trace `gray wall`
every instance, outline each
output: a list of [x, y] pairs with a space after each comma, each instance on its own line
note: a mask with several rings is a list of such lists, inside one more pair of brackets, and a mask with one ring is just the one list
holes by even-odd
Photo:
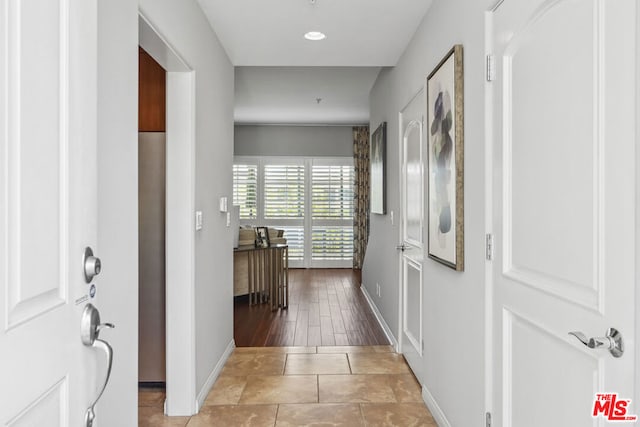
[[99, 3], [98, 24], [99, 35], [98, 58], [98, 105], [99, 253], [104, 262], [99, 299], [103, 320], [115, 323], [118, 328], [108, 336], [114, 347], [115, 356], [112, 378], [100, 403], [100, 424], [106, 426], [137, 426], [138, 272], [138, 208], [137, 164], [138, 6], [170, 45], [176, 49], [196, 72], [195, 87], [196, 133], [195, 208], [204, 212], [205, 226], [195, 239], [195, 253], [196, 395], [202, 388], [233, 338], [232, 255], [232, 232], [226, 226], [225, 215], [218, 212], [219, 196], [231, 197], [233, 146], [233, 96], [234, 78], [233, 67], [206, 19], [196, 0], [173, 1], [169, 0], [111, 0]]
[[200, 392], [208, 378], [233, 338], [233, 319], [232, 250], [232, 232], [226, 225], [226, 215], [219, 212], [219, 197], [232, 197], [234, 70], [230, 61], [196, 0], [181, 1], [165, 0], [140, 0], [140, 9], [168, 42], [182, 57], [195, 72], [196, 151], [195, 156], [195, 209], [203, 212], [204, 228], [195, 237], [195, 296], [196, 356], [196, 393]]
[[[387, 184], [388, 210], [399, 211], [399, 133], [398, 114], [424, 84], [427, 76], [454, 44], [464, 45], [465, 181], [465, 271], [460, 273], [430, 260], [424, 262], [424, 314], [423, 325], [425, 344], [425, 385], [452, 426], [466, 426], [481, 425], [484, 416], [485, 380], [484, 375], [485, 343], [485, 287], [484, 232], [485, 228], [484, 107], [484, 13], [494, 1], [434, 0], [431, 8], [396, 67], [381, 72], [370, 94], [371, 116], [371, 129], [375, 129], [382, 121], [388, 121], [388, 167]], [[363, 268], [363, 281], [370, 295], [375, 295], [375, 283], [380, 283], [382, 298], [373, 297], [388, 325], [397, 335], [398, 327], [398, 289], [399, 283], [398, 258], [395, 247], [399, 239], [398, 220], [393, 227], [389, 215], [371, 215], [370, 239]]]
[[237, 125], [235, 131], [234, 154], [238, 156], [300, 156], [319, 157], [323, 156], [344, 157], [353, 157], [353, 151], [352, 126], [293, 126]]

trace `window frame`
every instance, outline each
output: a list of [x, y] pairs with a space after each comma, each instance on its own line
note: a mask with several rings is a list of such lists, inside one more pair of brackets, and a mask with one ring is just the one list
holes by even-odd
[[[352, 268], [352, 258], [340, 260], [312, 260], [312, 240], [313, 226], [335, 226], [337, 221], [333, 219], [312, 220], [312, 172], [314, 164], [318, 165], [353, 166], [353, 157], [310, 157], [288, 156], [234, 156], [234, 165], [239, 164], [257, 165], [257, 218], [240, 218], [240, 225], [283, 227], [302, 227], [304, 238], [303, 256], [302, 260], [291, 259], [289, 265], [293, 268]], [[265, 169], [266, 165], [291, 165], [304, 166], [304, 219], [265, 219]], [[349, 220], [338, 219], [341, 227], [353, 227], [353, 217]], [[352, 179], [351, 185], [355, 184]]]

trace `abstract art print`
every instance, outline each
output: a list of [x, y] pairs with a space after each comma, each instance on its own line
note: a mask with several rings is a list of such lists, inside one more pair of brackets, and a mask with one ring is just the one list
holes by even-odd
[[385, 183], [386, 163], [386, 122], [383, 122], [374, 132], [371, 137], [370, 158], [370, 184], [371, 188], [370, 199], [370, 207], [371, 213], [380, 214], [386, 214], [386, 187]]
[[428, 162], [428, 257], [459, 271], [464, 271], [464, 196], [463, 79], [463, 52], [462, 45], [455, 45], [427, 78], [427, 116]]

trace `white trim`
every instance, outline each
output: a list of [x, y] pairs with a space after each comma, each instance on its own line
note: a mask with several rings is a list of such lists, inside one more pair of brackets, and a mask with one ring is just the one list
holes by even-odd
[[[403, 308], [408, 306], [408, 270], [410, 266], [419, 273], [419, 330], [418, 337], [415, 337], [408, 326], [408, 310], [403, 309], [402, 326], [402, 336], [404, 341], [405, 337], [417, 354], [421, 360], [423, 357], [423, 350], [424, 346], [423, 339], [423, 304], [424, 300], [423, 291], [423, 276], [423, 263], [414, 261], [413, 259], [403, 257], [402, 266], [403, 280], [402, 278], [403, 298]], [[405, 351], [405, 348], [401, 348], [402, 353], [407, 357], [412, 351]], [[420, 382], [424, 381], [424, 378], [419, 378], [423, 375], [417, 375]], [[412, 370], [417, 369], [414, 366]]]
[[[397, 352], [401, 353], [404, 342], [403, 331], [404, 305], [404, 285], [403, 287], [404, 273], [403, 256], [402, 252], [397, 250], [398, 270], [398, 339]], [[398, 191], [402, 198], [403, 192], [403, 147], [402, 143], [403, 137], [402, 121], [404, 116], [403, 112], [411, 102], [410, 100], [398, 114], [398, 152], [399, 166], [398, 171], [399, 175], [398, 184]], [[400, 220], [400, 226], [398, 227], [398, 240], [399, 244], [403, 244], [403, 231], [402, 226], [404, 211], [404, 203], [402, 199], [400, 205], [396, 212], [395, 217], [392, 222], [392, 228]], [[390, 211], [392, 218], [394, 217], [393, 211]], [[416, 97], [413, 95], [412, 100]]]
[[232, 338], [225, 351], [212, 371], [205, 382], [202, 388], [198, 394], [195, 405], [196, 407], [196, 413], [198, 413], [203, 406], [209, 393], [227, 361], [233, 352], [235, 348], [235, 342]]
[[167, 156], [166, 167], [167, 181], [166, 204], [166, 356], [167, 414], [174, 416], [195, 414], [196, 375], [195, 336], [195, 258], [194, 249], [195, 158], [195, 134], [194, 130], [195, 102], [195, 73], [167, 72], [167, 79], [167, 106]]
[[442, 410], [441, 410], [433, 396], [427, 388], [426, 386], [422, 386], [422, 397], [424, 402], [428, 408], [437, 424], [440, 427], [451, 427], [451, 425], [448, 421]]
[[[636, 147], [640, 147], [640, 83], [640, 53], [637, 52], [640, 47], [640, 7], [636, 6], [636, 36], [635, 41], [636, 45], [634, 51], [636, 55], [635, 61], [636, 71], [636, 90], [635, 94], [636, 98], [635, 102], [636, 110]], [[640, 150], [636, 148], [635, 168], [636, 170], [636, 197], [635, 246], [636, 260], [640, 250]], [[636, 344], [635, 354], [634, 375], [634, 387], [635, 391], [634, 400], [634, 414], [640, 413], [640, 352]], [[636, 262], [635, 275], [635, 313], [640, 313], [640, 268]], [[634, 325], [635, 329], [634, 334], [636, 343], [640, 342], [640, 316], [636, 315]]]
[[139, 45], [157, 62], [167, 71], [178, 72], [187, 72], [192, 71], [192, 68], [168, 41], [146, 17], [143, 10], [140, 8], [138, 21], [139, 31]]
[[[494, 380], [493, 368], [494, 360], [493, 346], [494, 334], [493, 330], [494, 326], [493, 317], [494, 302], [493, 261], [485, 258], [485, 284], [484, 297], [485, 301], [484, 320], [485, 329], [484, 350], [484, 406], [486, 412], [493, 412]], [[493, 133], [494, 120], [493, 113], [494, 86], [500, 83], [494, 80], [490, 82], [485, 80], [484, 84], [485, 102], [485, 148], [484, 153], [485, 187], [485, 234], [493, 234], [493, 206], [494, 200], [493, 183], [493, 154], [494, 150]], [[485, 12], [485, 55], [493, 54], [493, 20], [494, 12], [503, 0], [502, 0], [490, 11]]]
[[190, 69], [187, 63], [145, 16], [141, 9], [139, 15], [139, 45], [167, 70], [166, 141], [166, 295], [166, 389], [165, 414], [173, 416], [190, 416], [197, 412], [196, 396], [195, 262], [194, 212], [195, 208], [195, 72]]
[[360, 288], [367, 301], [375, 316], [379, 324], [383, 330], [388, 340], [390, 341], [396, 352], [400, 352], [400, 348], [398, 342], [394, 336], [390, 328], [384, 319], [382, 315], [370, 296], [365, 286], [361, 284]]
[[505, 0], [499, 0], [490, 8], [490, 12], [495, 12], [501, 6], [504, 1]]
[[[395, 220], [398, 227], [398, 240], [401, 244], [408, 243], [423, 252], [426, 239], [424, 237], [425, 198], [422, 199], [421, 226], [421, 243], [406, 238], [406, 220], [405, 215], [407, 186], [406, 179], [406, 152], [404, 120], [405, 116], [410, 117], [412, 103], [422, 96], [424, 109], [427, 94], [423, 83], [398, 114], [398, 144], [399, 174], [398, 187], [401, 200]], [[405, 333], [406, 316], [405, 307], [405, 291], [406, 283], [405, 260], [404, 251], [398, 251], [398, 332], [399, 352], [402, 352], [405, 344], [405, 338], [410, 338]], [[424, 303], [423, 298], [424, 278], [421, 261], [420, 265], [420, 342], [418, 348], [412, 343], [419, 357], [423, 358], [423, 311]], [[424, 191], [424, 167], [425, 161], [422, 143], [420, 147], [421, 175], [421, 181]], [[420, 129], [420, 139], [423, 143], [424, 110], [419, 121]], [[415, 119], [408, 122], [407, 130], [415, 120]], [[420, 378], [421, 383], [424, 378]]]
[[357, 122], [349, 124], [349, 123], [342, 124], [338, 123], [325, 123], [321, 122], [315, 123], [289, 123], [285, 122], [279, 123], [252, 122], [251, 122], [234, 121], [234, 126], [274, 126], [281, 127], [279, 126], [296, 127], [350, 127], [369, 126], [369, 122], [363, 122], [359, 123]]

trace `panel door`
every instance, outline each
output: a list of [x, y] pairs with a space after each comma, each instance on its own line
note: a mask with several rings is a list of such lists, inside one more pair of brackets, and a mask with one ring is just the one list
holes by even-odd
[[80, 342], [80, 317], [85, 304], [92, 299], [83, 273], [82, 258], [85, 246], [96, 248], [96, 4], [95, 0], [0, 0], [0, 343], [0, 424], [4, 426], [83, 426], [85, 411], [96, 394], [96, 369], [100, 366], [104, 374], [104, 357]]
[[424, 209], [423, 156], [423, 128], [424, 92], [420, 91], [400, 113], [401, 137], [401, 169], [402, 173], [401, 184], [402, 205], [401, 216], [402, 249], [401, 254], [401, 284], [402, 290], [401, 305], [401, 351], [418, 380], [423, 384], [424, 378], [423, 347], [423, 273], [424, 250], [423, 235]]
[[[491, 85], [493, 125], [493, 227], [495, 246], [493, 269], [494, 298], [493, 303], [493, 425], [522, 427], [553, 426], [598, 426], [608, 424], [603, 413], [592, 417], [596, 393], [617, 393], [619, 399], [632, 399], [635, 355], [633, 314], [635, 253], [636, 165], [635, 159], [636, 45], [635, 41], [636, 7], [635, 0], [506, 0], [489, 16], [497, 78]], [[604, 337], [609, 327], [618, 329], [627, 343], [623, 356], [616, 359], [608, 350], [589, 348], [568, 332], [581, 331], [588, 337]]]

